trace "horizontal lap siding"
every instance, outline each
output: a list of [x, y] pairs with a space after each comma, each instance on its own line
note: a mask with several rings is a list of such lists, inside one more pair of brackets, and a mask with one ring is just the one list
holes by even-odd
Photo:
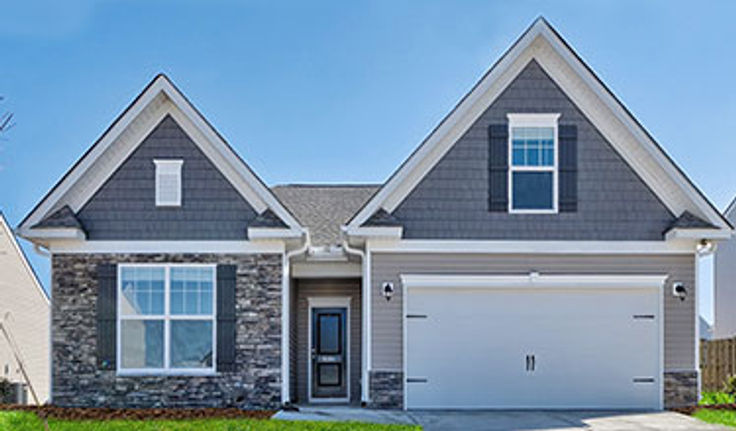
[[[371, 283], [372, 321], [372, 370], [402, 370], [402, 303], [403, 290], [399, 278], [400, 274], [527, 274], [531, 271], [547, 274], [670, 274], [663, 292], [665, 310], [664, 349], [665, 370], [695, 370], [694, 340], [695, 334], [695, 259], [694, 255], [628, 256], [577, 255], [573, 256], [547, 255], [492, 255], [470, 254], [455, 255], [441, 254], [372, 254]], [[688, 289], [687, 301], [680, 301], [671, 294], [673, 281], [682, 281]], [[381, 296], [380, 284], [389, 281], [394, 282], [397, 290], [390, 302]]]
[[298, 279], [296, 283], [295, 311], [294, 322], [292, 326], [296, 328], [296, 381], [298, 402], [307, 402], [308, 380], [309, 328], [308, 297], [351, 297], [350, 308], [350, 382], [351, 402], [358, 402], [360, 398], [361, 354], [361, 324], [362, 314], [361, 285], [359, 280], [355, 279], [325, 280], [314, 280]]

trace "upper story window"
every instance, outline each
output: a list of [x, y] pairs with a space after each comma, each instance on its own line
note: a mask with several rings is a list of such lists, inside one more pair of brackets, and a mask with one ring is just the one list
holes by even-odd
[[509, 211], [513, 213], [555, 213], [558, 209], [558, 142], [557, 123], [560, 114], [508, 114], [509, 124]]
[[156, 206], [181, 206], [182, 190], [181, 169], [182, 171], [183, 160], [154, 160], [156, 170], [155, 177], [155, 184]]
[[181, 374], [215, 373], [215, 293], [216, 273], [214, 265], [202, 264], [171, 264], [167, 265], [137, 264], [119, 265], [118, 308], [118, 371], [123, 373]]

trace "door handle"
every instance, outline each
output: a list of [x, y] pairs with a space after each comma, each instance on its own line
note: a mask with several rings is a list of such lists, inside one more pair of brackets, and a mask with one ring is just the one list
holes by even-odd
[[531, 361], [530, 355], [526, 355], [525, 359], [526, 361], [526, 371], [530, 371], [530, 367]]
[[531, 355], [531, 370], [534, 371], [535, 371], [536, 365], [536, 359], [535, 355]]

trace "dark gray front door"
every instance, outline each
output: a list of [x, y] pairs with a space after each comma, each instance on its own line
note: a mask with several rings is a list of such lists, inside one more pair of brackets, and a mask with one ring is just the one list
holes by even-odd
[[312, 309], [312, 389], [312, 398], [347, 398], [347, 345], [346, 322], [347, 309], [343, 307], [321, 307]]

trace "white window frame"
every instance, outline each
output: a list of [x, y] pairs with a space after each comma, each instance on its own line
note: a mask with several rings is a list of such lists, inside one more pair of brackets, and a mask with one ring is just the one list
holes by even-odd
[[[155, 198], [157, 207], [177, 207], [181, 206], [182, 196], [182, 170], [183, 160], [179, 159], [154, 159], [153, 161], [155, 165]], [[160, 194], [160, 174], [173, 174], [177, 175], [178, 187], [177, 198], [173, 200], [163, 200]]]
[[[508, 185], [507, 189], [508, 197], [508, 212], [518, 214], [555, 214], [559, 212], [558, 204], [559, 198], [559, 189], [558, 185], [559, 169], [559, 151], [558, 120], [561, 114], [559, 113], [507, 113], [508, 123], [508, 172], [507, 177]], [[554, 129], [554, 161], [553, 166], [513, 166], [513, 129], [523, 127], [541, 127]], [[515, 209], [513, 205], [513, 176], [514, 172], [551, 172], [553, 177], [552, 192], [552, 208], [544, 209]]]
[[[186, 263], [131, 263], [131, 264], [117, 264], [117, 276], [116, 359], [116, 370], [118, 375], [212, 375], [216, 375], [217, 353], [217, 284], [216, 264]], [[123, 315], [121, 311], [122, 297], [122, 269], [135, 267], [164, 268], [165, 273], [164, 282], [164, 315]], [[155, 320], [164, 322], [164, 368], [122, 368], [122, 322], [129, 320]], [[212, 366], [208, 368], [171, 368], [170, 359], [170, 324], [171, 320], [193, 320], [212, 321]], [[211, 315], [171, 315], [170, 310], [170, 293], [171, 269], [178, 267], [212, 268], [213, 298]]]

